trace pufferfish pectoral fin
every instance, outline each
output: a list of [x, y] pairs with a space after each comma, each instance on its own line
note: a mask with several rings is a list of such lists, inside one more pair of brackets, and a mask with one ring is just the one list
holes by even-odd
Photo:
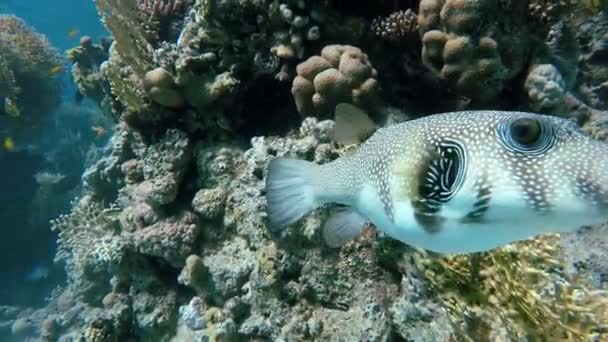
[[342, 209], [333, 213], [324, 224], [323, 229], [323, 237], [326, 243], [329, 247], [336, 248], [340, 247], [345, 243], [357, 237], [363, 230], [368, 223], [368, 220], [357, 213], [350, 209]]

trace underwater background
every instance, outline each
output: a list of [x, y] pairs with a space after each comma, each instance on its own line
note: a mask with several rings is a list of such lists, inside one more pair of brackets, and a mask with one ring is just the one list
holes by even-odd
[[[3, 305], [40, 305], [53, 287], [58, 285], [65, 276], [60, 267], [54, 267], [52, 262], [56, 247], [56, 235], [48, 229], [49, 220], [69, 208], [69, 191], [75, 188], [84, 169], [85, 157], [81, 151], [70, 154], [61, 144], [88, 144], [94, 142], [86, 120], [101, 116], [101, 112], [93, 105], [83, 103], [77, 107], [74, 100], [75, 87], [68, 74], [63, 72], [57, 74], [57, 104], [44, 108], [36, 108], [37, 111], [47, 111], [34, 114], [46, 117], [44, 121], [39, 121], [42, 127], [24, 135], [23, 141], [16, 130], [3, 121], [2, 139], [10, 138], [15, 144], [15, 149], [9, 153], [4, 149], [0, 160], [4, 166], [0, 172], [1, 184], [0, 201], [2, 205], [0, 216], [7, 238], [2, 239], [0, 251], [2, 263], [0, 299]], [[0, 15], [15, 15], [23, 19], [37, 31], [43, 33], [59, 53], [78, 42], [79, 37], [69, 35], [70, 30], [82, 30], [95, 37], [107, 35], [92, 2], [84, 1], [55, 1], [51, 7], [44, 1], [24, 1], [2, 0], [0, 4]], [[60, 192], [65, 194], [56, 198], [41, 198], [40, 185], [34, 176], [45, 172], [63, 177]], [[40, 202], [52, 201], [57, 202], [33, 210], [31, 203], [38, 196]], [[76, 132], [83, 131], [86, 137], [60, 137], [65, 131]], [[24, 100], [34, 103], [39, 100], [36, 93], [30, 93]], [[67, 115], [79, 115], [84, 116], [70, 123]]]
[[348, 155], [358, 145], [336, 142], [337, 104], [348, 103], [368, 113], [376, 128], [444, 112], [485, 109], [534, 112], [572, 120], [592, 139], [608, 141], [608, 11], [606, 1], [396, 0], [363, 1], [329, 0], [57, 0], [0, 0], [0, 228], [0, 341], [608, 341], [608, 226], [604, 224], [561, 235], [548, 234], [484, 252], [446, 256], [422, 251], [371, 228], [338, 248], [327, 246], [322, 228], [331, 211], [322, 207], [279, 233], [270, 229], [266, 209], [266, 179], [269, 162], [279, 155], [323, 163]]

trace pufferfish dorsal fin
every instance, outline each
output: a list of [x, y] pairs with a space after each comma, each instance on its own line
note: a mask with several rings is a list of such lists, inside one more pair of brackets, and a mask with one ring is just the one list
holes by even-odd
[[334, 140], [339, 143], [345, 145], [357, 144], [363, 142], [373, 134], [377, 130], [377, 126], [363, 110], [349, 103], [341, 103], [336, 106], [335, 115]]

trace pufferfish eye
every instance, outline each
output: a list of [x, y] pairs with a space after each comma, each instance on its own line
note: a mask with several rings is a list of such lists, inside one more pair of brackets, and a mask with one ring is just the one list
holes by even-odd
[[540, 155], [548, 151], [556, 143], [556, 137], [553, 124], [543, 119], [529, 116], [514, 116], [504, 121], [498, 127], [498, 133], [505, 147], [510, 151], [516, 153], [522, 153], [528, 156], [533, 156]]
[[510, 132], [512, 139], [516, 142], [522, 145], [527, 146], [533, 145], [538, 142], [538, 141], [542, 135], [542, 130], [541, 123], [537, 120], [533, 118], [520, 118], [515, 120], [511, 123]]

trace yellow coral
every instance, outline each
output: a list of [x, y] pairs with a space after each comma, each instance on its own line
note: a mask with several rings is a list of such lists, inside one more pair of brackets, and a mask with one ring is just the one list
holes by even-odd
[[506, 331], [509, 339], [584, 341], [601, 333], [601, 328], [608, 324], [608, 293], [604, 291], [593, 291], [580, 279], [570, 279], [560, 273], [565, 260], [558, 247], [559, 236], [549, 235], [542, 238], [508, 245], [495, 251], [469, 255], [462, 255], [440, 258], [428, 258], [419, 253], [413, 257], [418, 268], [444, 302], [448, 310], [456, 331], [464, 335], [479, 337], [483, 340], [492, 340], [498, 330]]

